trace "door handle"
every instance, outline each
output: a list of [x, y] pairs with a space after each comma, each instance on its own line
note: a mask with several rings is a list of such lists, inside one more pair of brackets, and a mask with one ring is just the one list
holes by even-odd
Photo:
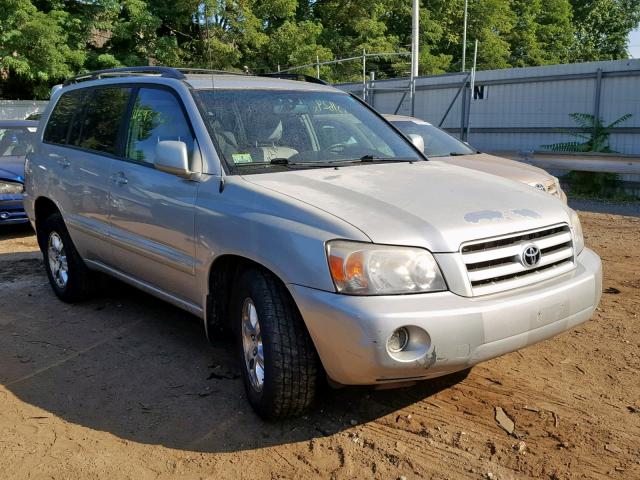
[[113, 175], [113, 182], [119, 185], [124, 185], [128, 183], [128, 180], [126, 176], [123, 172], [119, 172]]

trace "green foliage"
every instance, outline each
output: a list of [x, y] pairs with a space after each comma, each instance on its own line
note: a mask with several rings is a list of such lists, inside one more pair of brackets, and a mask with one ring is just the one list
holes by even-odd
[[581, 133], [565, 132], [579, 140], [568, 142], [564, 142], [548, 145], [543, 145], [542, 148], [559, 152], [590, 152], [615, 153], [610, 147], [610, 137], [612, 129], [618, 126], [632, 117], [632, 114], [626, 114], [607, 125], [604, 124], [601, 118], [596, 118], [594, 115], [582, 113], [573, 113], [569, 115], [578, 125], [584, 131]]
[[47, 95], [51, 81], [71, 75], [83, 65], [86, 55], [84, 51], [69, 44], [70, 39], [65, 28], [71, 22], [70, 15], [62, 10], [39, 11], [29, 0], [5, 0], [0, 11], [0, 77], [5, 78], [14, 75], [23, 81], [31, 84], [34, 95]]
[[[50, 86], [74, 74], [89, 70], [127, 65], [170, 65], [242, 70], [245, 65], [258, 72], [327, 60], [358, 55], [365, 49], [368, 53], [409, 51], [411, 39], [411, 2], [406, 0], [3, 0], [0, 9], [0, 95], [47, 98]], [[640, 23], [640, 0], [469, 0], [468, 58], [470, 67], [474, 39], [479, 39], [478, 68], [487, 69], [561, 63], [570, 61], [626, 58], [626, 35]], [[420, 24], [420, 74], [433, 74], [459, 70], [461, 66], [463, 0], [422, 0]], [[409, 57], [368, 58], [367, 69], [376, 71], [379, 78], [409, 75]], [[361, 63], [354, 61], [321, 68], [321, 76], [333, 82], [361, 79]], [[301, 73], [315, 74], [315, 66]]]
[[570, 186], [570, 191], [572, 195], [597, 196], [601, 198], [610, 198], [616, 195], [619, 184], [618, 174], [611, 173], [577, 171], [570, 171], [565, 177]]
[[571, 28], [572, 10], [568, 0], [513, 0], [512, 7], [517, 18], [515, 26], [507, 37], [511, 47], [510, 65], [518, 67], [563, 63], [570, 61], [570, 51], [574, 41]]
[[627, 40], [629, 32], [638, 26], [640, 19], [640, 0], [570, 0], [573, 6], [576, 41], [572, 53], [576, 61], [610, 60], [628, 57], [627, 50]]

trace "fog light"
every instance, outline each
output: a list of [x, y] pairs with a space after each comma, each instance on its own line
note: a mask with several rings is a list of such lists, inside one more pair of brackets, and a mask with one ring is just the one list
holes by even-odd
[[0, 215], [0, 219], [5, 220], [9, 218], [10, 218], [10, 214], [7, 212], [1, 212]]
[[409, 341], [409, 331], [404, 327], [396, 329], [388, 339], [387, 342], [387, 348], [389, 352], [396, 353], [403, 351], [406, 347]]

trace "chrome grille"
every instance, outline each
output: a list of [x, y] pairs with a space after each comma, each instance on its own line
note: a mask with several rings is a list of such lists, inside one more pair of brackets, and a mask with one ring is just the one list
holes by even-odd
[[[567, 272], [574, 268], [574, 257], [571, 232], [567, 224], [563, 224], [529, 231], [466, 243], [461, 246], [462, 259], [465, 266], [473, 295], [477, 296], [500, 292], [545, 280]], [[532, 267], [527, 267], [521, 259], [524, 249], [529, 246], [537, 247], [541, 254], [538, 263]]]

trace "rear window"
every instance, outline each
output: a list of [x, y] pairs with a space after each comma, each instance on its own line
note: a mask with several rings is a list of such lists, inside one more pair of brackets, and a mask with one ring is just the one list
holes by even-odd
[[48, 143], [61, 144], [66, 144], [70, 124], [75, 116], [78, 116], [82, 109], [83, 99], [87, 90], [75, 90], [62, 95], [49, 118], [43, 137], [44, 141]]
[[118, 133], [126, 110], [131, 90], [130, 88], [110, 87], [95, 89], [89, 98], [79, 132], [75, 132], [76, 138], [70, 139], [69, 143], [82, 148], [116, 155]]

